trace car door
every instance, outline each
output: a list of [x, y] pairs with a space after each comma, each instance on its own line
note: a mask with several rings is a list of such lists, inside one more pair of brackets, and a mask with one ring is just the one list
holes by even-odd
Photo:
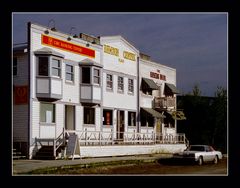
[[212, 147], [206, 146], [205, 150], [206, 152], [206, 161], [213, 161], [215, 156], [214, 153], [214, 151], [210, 148]]

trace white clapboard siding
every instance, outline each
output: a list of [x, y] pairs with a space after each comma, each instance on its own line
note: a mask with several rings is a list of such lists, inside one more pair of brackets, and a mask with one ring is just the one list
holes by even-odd
[[77, 107], [76, 105], [76, 116], [75, 119], [76, 117], [75, 127], [77, 131], [79, 131], [83, 130], [83, 107], [78, 105]]
[[40, 129], [39, 124], [40, 126], [40, 103], [37, 101], [33, 101], [32, 104], [32, 128], [31, 126], [32, 134], [32, 138], [39, 138], [40, 134], [39, 129]]
[[57, 137], [62, 133], [65, 122], [64, 113], [65, 110], [64, 109], [64, 106], [65, 108], [64, 104], [56, 104], [56, 137]]

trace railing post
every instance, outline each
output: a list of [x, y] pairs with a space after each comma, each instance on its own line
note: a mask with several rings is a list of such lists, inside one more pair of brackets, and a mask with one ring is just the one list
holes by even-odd
[[113, 140], [115, 140], [113, 138], [114, 134], [113, 133], [113, 129], [111, 129], [111, 133], [112, 145], [114, 144]]
[[135, 145], [136, 143], [136, 130], [134, 129], [133, 142]]
[[99, 144], [101, 147], [101, 131], [99, 131]]
[[56, 143], [54, 138], [53, 143], [53, 154], [56, 159]]
[[85, 128], [85, 147], [87, 144], [87, 128]]

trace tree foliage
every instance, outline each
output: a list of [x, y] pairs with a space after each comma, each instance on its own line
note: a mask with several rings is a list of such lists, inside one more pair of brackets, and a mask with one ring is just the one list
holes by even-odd
[[198, 85], [194, 85], [192, 93], [184, 96], [178, 96], [178, 105], [177, 109], [183, 109], [186, 116], [187, 120], [182, 121], [178, 121], [178, 132], [182, 132], [185, 133], [191, 144], [209, 144], [214, 146], [215, 148], [225, 152], [227, 151], [227, 90], [222, 87], [217, 87], [214, 97], [210, 97], [200, 96], [201, 92]]

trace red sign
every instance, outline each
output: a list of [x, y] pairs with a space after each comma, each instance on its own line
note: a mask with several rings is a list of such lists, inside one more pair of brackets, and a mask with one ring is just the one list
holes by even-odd
[[42, 44], [44, 44], [53, 47], [61, 49], [72, 52], [86, 56], [90, 57], [95, 58], [95, 51], [91, 49], [87, 48], [77, 45], [67, 42], [51, 37], [44, 35], [42, 35]]
[[[166, 81], [166, 76], [164, 75], [153, 72], [150, 72], [150, 77], [157, 79], [163, 80]], [[160, 72], [160, 71], [159, 70], [159, 72]]]
[[28, 102], [28, 86], [15, 86], [14, 89], [15, 99], [15, 103], [16, 105], [23, 104], [27, 104]]

